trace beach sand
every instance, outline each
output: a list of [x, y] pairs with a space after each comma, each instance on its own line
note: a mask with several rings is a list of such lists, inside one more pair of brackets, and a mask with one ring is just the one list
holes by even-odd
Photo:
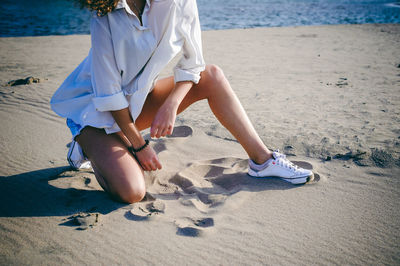
[[[163, 165], [163, 170], [145, 175], [148, 193], [144, 202], [130, 205], [115, 202], [102, 192], [91, 170], [71, 171], [66, 160], [70, 134], [63, 119], [58, 117], [50, 110], [49, 99], [64, 79], [86, 56], [90, 47], [90, 39], [88, 35], [6, 38], [0, 38], [0, 118], [2, 123], [0, 137], [0, 265], [42, 264], [131, 265], [237, 265], [386, 264], [400, 264], [400, 115], [400, 25], [338, 25], [277, 28], [241, 29], [203, 32], [203, 45], [206, 62], [218, 65], [222, 68], [263, 140], [269, 148], [282, 150], [292, 160], [315, 171], [315, 180], [307, 185], [295, 186], [276, 178], [251, 179], [246, 173], [247, 161], [245, 153], [229, 133], [218, 124], [205, 102], [196, 103], [178, 118], [173, 136], [151, 141]], [[5, 87], [10, 80], [24, 79], [30, 76], [40, 78], [40, 83]], [[161, 76], [170, 75], [173, 61]]]

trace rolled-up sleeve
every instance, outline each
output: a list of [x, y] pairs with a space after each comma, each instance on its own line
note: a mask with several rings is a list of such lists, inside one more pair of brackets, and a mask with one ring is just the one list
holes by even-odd
[[121, 88], [121, 74], [118, 69], [114, 53], [113, 45], [107, 16], [99, 17], [93, 14], [91, 21], [91, 42], [92, 46], [91, 51], [91, 56], [92, 60], [91, 65], [91, 80], [94, 92], [93, 103], [95, 107], [98, 111], [111, 111], [124, 109], [129, 106], [129, 104]]
[[200, 74], [205, 68], [205, 64], [202, 51], [201, 31], [198, 13], [197, 5], [195, 0], [183, 1], [184, 5], [182, 8], [182, 16], [181, 14], [182, 23], [180, 23], [180, 30], [184, 40], [182, 51], [183, 52], [182, 57], [174, 69], [174, 78], [175, 82], [184, 81], [191, 81], [197, 84], [200, 79]]

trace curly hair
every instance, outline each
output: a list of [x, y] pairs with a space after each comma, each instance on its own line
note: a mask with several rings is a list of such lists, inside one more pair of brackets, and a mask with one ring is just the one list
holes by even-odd
[[98, 16], [103, 16], [110, 12], [114, 10], [117, 5], [119, 1], [120, 0], [74, 0], [80, 7], [81, 8], [87, 8], [91, 11], [96, 11]]

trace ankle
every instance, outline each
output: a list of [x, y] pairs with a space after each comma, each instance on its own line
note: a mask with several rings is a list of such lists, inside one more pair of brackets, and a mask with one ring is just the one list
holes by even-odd
[[268, 150], [268, 151], [265, 152], [254, 157], [255, 158], [250, 158], [251, 160], [257, 164], [259, 164], [259, 165], [264, 163], [270, 159], [273, 158], [272, 153], [272, 152]]

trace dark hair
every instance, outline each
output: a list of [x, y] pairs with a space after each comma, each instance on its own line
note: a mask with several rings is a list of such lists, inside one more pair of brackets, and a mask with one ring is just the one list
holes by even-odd
[[117, 5], [119, 1], [120, 0], [74, 0], [80, 7], [81, 8], [87, 8], [92, 11], [96, 11], [98, 16], [103, 16], [110, 12], [114, 10]]

